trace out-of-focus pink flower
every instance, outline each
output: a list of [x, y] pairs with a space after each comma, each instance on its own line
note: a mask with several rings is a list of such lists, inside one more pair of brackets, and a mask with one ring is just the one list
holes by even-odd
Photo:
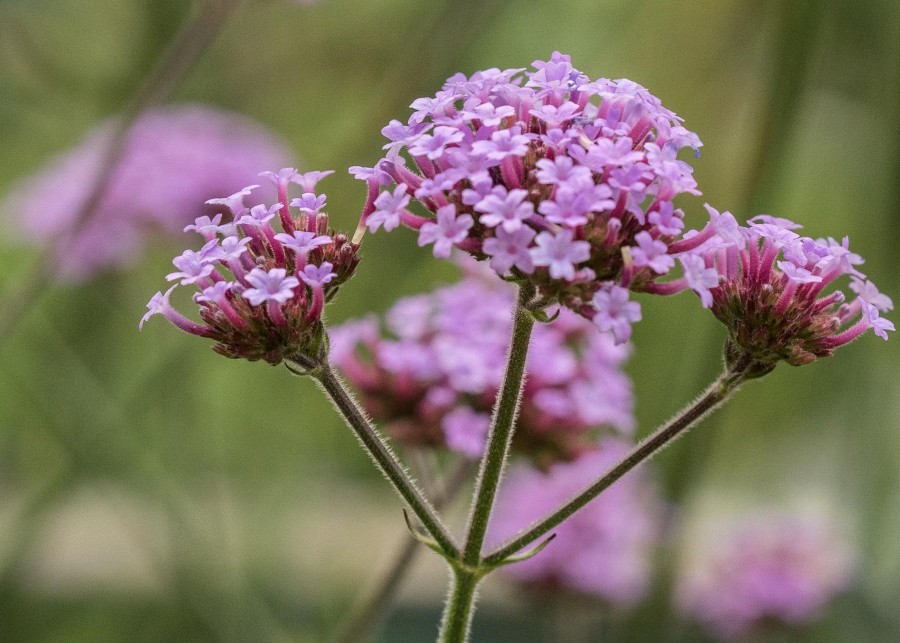
[[[660, 538], [664, 507], [644, 468], [630, 473], [610, 487], [599, 497], [554, 529], [557, 538], [533, 558], [502, 568], [510, 577], [527, 584], [552, 588], [560, 587], [597, 596], [620, 608], [632, 605], [644, 596], [650, 580], [653, 555]], [[599, 446], [571, 463], [556, 463], [545, 473], [519, 465], [513, 467], [501, 486], [489, 537], [492, 542], [500, 543], [549, 513], [581, 491], [624, 457], [629, 449], [628, 443], [615, 439], [605, 439]]]
[[116, 123], [109, 121], [92, 130], [79, 145], [53, 159], [43, 170], [16, 186], [0, 206], [0, 213], [12, 222], [13, 237], [22, 243], [55, 244], [56, 276], [68, 280], [88, 279], [99, 270], [124, 266], [137, 260], [147, 231], [179, 232], [200, 215], [227, 211], [219, 206], [203, 205], [207, 199], [236, 191], [256, 179], [261, 168], [286, 166], [294, 157], [285, 144], [261, 126], [247, 117], [200, 105], [162, 107], [142, 115], [129, 132], [122, 155], [94, 212], [73, 237], [71, 229], [95, 182]]
[[769, 509], [755, 509], [738, 515], [707, 522], [697, 529], [704, 542], [689, 544], [691, 554], [685, 559], [676, 588], [679, 607], [683, 613], [705, 624], [717, 635], [725, 639], [738, 639], [751, 633], [756, 627], [774, 622], [797, 625], [809, 622], [820, 616], [829, 601], [838, 593], [848, 588], [854, 576], [856, 552], [829, 516], [823, 513], [792, 513]]
[[[386, 315], [386, 333], [379, 333], [377, 321], [355, 322], [330, 329], [333, 360], [362, 394], [364, 406], [379, 421], [385, 423], [392, 436], [413, 445], [442, 445], [475, 459], [481, 454], [494, 399], [502, 379], [511, 324], [512, 287], [472, 269], [462, 281], [427, 294], [400, 299]], [[599, 333], [589, 321], [566, 310], [552, 323], [535, 326], [528, 358], [526, 383], [514, 443], [518, 451], [528, 453], [540, 467], [559, 459], [570, 460], [594, 446], [600, 429], [630, 434], [633, 426], [631, 382], [621, 369], [631, 350], [628, 345], [615, 345], [611, 336]]]

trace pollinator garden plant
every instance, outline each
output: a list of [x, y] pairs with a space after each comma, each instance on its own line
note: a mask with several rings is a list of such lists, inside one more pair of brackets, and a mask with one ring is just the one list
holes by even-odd
[[[869, 330], [885, 340], [894, 325], [881, 315], [893, 306], [859, 270], [862, 260], [844, 239], [803, 237], [794, 221], [761, 214], [741, 225], [731, 213], [706, 205], [707, 221], [689, 230], [675, 197], [700, 195], [688, 161], [702, 144], [660, 100], [631, 80], [591, 79], [573, 67], [569, 57], [556, 52], [530, 69], [493, 69], [452, 76], [433, 97], [416, 99], [406, 123], [394, 119], [384, 128], [386, 156], [372, 167], [349, 168], [368, 188], [359, 224], [353, 235], [332, 230], [317, 184], [328, 172], [264, 172], [277, 189], [278, 202], [247, 205], [256, 185], [211, 203], [222, 210], [188, 227], [204, 244], [175, 258], [170, 288], [153, 296], [142, 322], [159, 313], [183, 331], [211, 339], [221, 355], [281, 364], [316, 381], [405, 503], [414, 537], [447, 560], [451, 575], [438, 641], [453, 643], [469, 640], [479, 582], [500, 567], [537, 579], [557, 544], [574, 557], [580, 552], [603, 557], [596, 541], [550, 542], [588, 514], [600, 494], [628, 507], [648, 502], [640, 477], [621, 478], [729, 400], [746, 381], [762, 377], [784, 362], [797, 367], [827, 356]], [[668, 296], [689, 290], [727, 329], [723, 372], [701, 395], [641, 441], [631, 445], [630, 388], [619, 367], [628, 354], [632, 327], [643, 315], [633, 293]], [[388, 321], [388, 338], [371, 319], [330, 332], [324, 321], [325, 306], [356, 271], [365, 232], [411, 228], [438, 259], [465, 254], [469, 276], [457, 287], [397, 305]], [[418, 449], [448, 448], [478, 463], [469, 515], [461, 538], [457, 538], [369, 417], [383, 421], [393, 438]], [[655, 537], [652, 513], [631, 512], [625, 545], [638, 548]], [[180, 285], [190, 288], [200, 321], [181, 315], [170, 301]], [[625, 578], [598, 591], [625, 599], [639, 591], [638, 582]], [[561, 476], [569, 482], [545, 484], [547, 494], [529, 490], [529, 476]], [[363, 394], [364, 408], [334, 369], [337, 364]], [[514, 454], [524, 455], [498, 495], [501, 478]], [[558, 569], [554, 573], [590, 589], [592, 581]], [[527, 523], [510, 532], [507, 517], [517, 513]], [[538, 511], [516, 509], [531, 500]]]

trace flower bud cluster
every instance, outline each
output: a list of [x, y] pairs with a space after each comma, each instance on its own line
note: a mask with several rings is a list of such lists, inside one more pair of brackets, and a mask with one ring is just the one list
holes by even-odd
[[[665, 507], [647, 469], [643, 468], [632, 472], [605, 491], [601, 496], [557, 527], [553, 543], [538, 555], [502, 569], [510, 577], [535, 589], [556, 590], [560, 588], [599, 597], [612, 606], [623, 608], [632, 606], [645, 596], [652, 576], [654, 555], [661, 539]], [[546, 473], [518, 464], [514, 465], [501, 486], [488, 538], [498, 544], [540, 519], [580, 492], [627, 455], [630, 445], [624, 441], [608, 438], [601, 441], [597, 448], [568, 463], [556, 463]]]
[[[444, 446], [475, 459], [483, 450], [493, 404], [502, 379], [511, 324], [512, 288], [499, 281], [470, 275], [457, 284], [398, 301], [386, 315], [386, 333], [382, 333], [376, 318], [367, 318], [330, 329], [331, 359], [362, 394], [364, 406], [396, 439], [419, 446]], [[540, 467], [559, 459], [570, 460], [594, 444], [599, 426], [630, 435], [634, 425], [630, 381], [620, 368], [630, 352], [627, 345], [614, 345], [610, 336], [597, 333], [589, 322], [565, 310], [555, 322], [535, 326], [528, 356], [526, 380], [513, 448], [530, 455]]]
[[[316, 357], [325, 349], [321, 319], [325, 303], [353, 273], [359, 260], [357, 255], [358, 245], [349, 241], [346, 235], [329, 230], [324, 195], [315, 194], [315, 183], [332, 172], [309, 172], [302, 174], [290, 167], [276, 173], [268, 172], [261, 174], [273, 182], [279, 195], [279, 202], [271, 206], [260, 204], [248, 208], [243, 202], [259, 185], [250, 186], [226, 198], [209, 200], [209, 204], [223, 207], [231, 214], [230, 221], [224, 223], [222, 214], [201, 217], [184, 229], [202, 235], [206, 242], [199, 251], [187, 250], [172, 261], [178, 271], [169, 274], [166, 280], [178, 282], [165, 293], [159, 292], [151, 299], [141, 325], [154, 314], [161, 314], [183, 331], [215, 340], [214, 350], [227, 357], [261, 360], [276, 364], [293, 355]], [[193, 322], [176, 311], [170, 303], [170, 295], [178, 285], [196, 287], [193, 297], [203, 323]], [[302, 187], [302, 196], [290, 200], [287, 190], [292, 182]], [[278, 233], [271, 223], [278, 218], [284, 231]]]
[[[593, 80], [571, 66], [570, 58], [555, 51], [549, 61], [534, 61], [534, 71], [493, 69], [451, 77], [435, 97], [416, 100], [407, 124], [394, 120], [381, 131], [389, 139], [387, 155], [373, 168], [351, 167], [353, 175], [368, 182], [369, 194], [359, 228], [392, 230], [402, 224], [419, 231], [419, 245], [432, 245], [436, 257], [448, 257], [453, 246], [489, 263], [499, 275], [534, 283], [546, 304], [558, 302], [588, 318], [623, 343], [630, 337], [631, 323], [641, 318], [640, 304], [628, 301], [628, 289], [641, 290], [676, 266], [670, 246], [682, 236], [683, 212], [673, 206], [674, 197], [682, 193], [698, 194], [690, 165], [676, 158], [681, 148], [699, 148], [699, 138], [680, 124], [680, 119], [644, 88], [630, 80]], [[408, 209], [414, 199], [417, 204], [424, 217]], [[418, 171], [408, 168], [404, 151]]]
[[[789, 220], [765, 215], [754, 217], [747, 226], [716, 224], [723, 219], [735, 220], [729, 213], [721, 213], [707, 205], [712, 220], [702, 231], [690, 233], [674, 248], [683, 253], [681, 260], [685, 267], [685, 276], [676, 281], [649, 286], [655, 293], [670, 293], [691, 287], [729, 331], [728, 359], [749, 358], [758, 374], [768, 372], [782, 359], [793, 365], [802, 365], [832, 354], [834, 349], [851, 341], [869, 329], [884, 340], [895, 325], [879, 315], [894, 308], [891, 299], [880, 292], [856, 267], [864, 260], [849, 249], [849, 240], [817, 239], [801, 236], [794, 231], [802, 226]], [[854, 297], [830, 288], [838, 278], [848, 274]]]

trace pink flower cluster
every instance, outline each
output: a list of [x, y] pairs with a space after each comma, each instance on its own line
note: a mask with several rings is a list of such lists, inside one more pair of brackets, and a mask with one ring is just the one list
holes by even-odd
[[203, 201], [216, 195], [233, 192], [253, 179], [262, 167], [278, 167], [290, 161], [293, 155], [282, 142], [247, 117], [198, 105], [159, 108], [140, 117], [128, 134], [122, 155], [90, 219], [74, 236], [71, 229], [97, 178], [104, 153], [116, 124], [107, 121], [89, 134], [81, 144], [53, 160], [46, 169], [16, 186], [0, 207], [0, 211], [14, 217], [13, 234], [27, 243], [55, 244], [55, 274], [67, 280], [87, 279], [99, 271], [135, 262], [147, 230], [179, 231], [197, 215], [215, 213], [215, 207], [202, 207]]
[[[549, 61], [534, 61], [534, 71], [493, 69], [451, 77], [434, 97], [415, 100], [408, 123], [393, 121], [381, 131], [389, 139], [387, 155], [373, 168], [351, 167], [353, 175], [368, 182], [369, 194], [360, 225], [391, 230], [402, 224], [419, 231], [419, 245], [432, 245], [436, 257], [448, 257], [453, 246], [489, 263], [498, 274], [533, 282], [546, 304], [558, 302], [588, 318], [623, 343], [630, 337], [632, 322], [641, 319], [640, 304], [628, 301], [628, 290], [642, 290], [676, 266], [671, 247], [683, 233], [683, 212], [673, 206], [673, 198], [683, 192], [698, 194], [690, 165], [676, 158], [680, 149], [702, 145], [696, 135], [682, 127], [679, 118], [644, 88], [630, 80], [592, 80], [571, 66], [570, 58], [555, 51]], [[420, 216], [409, 209], [413, 200], [432, 216]], [[404, 150], [418, 171], [409, 169]]]
[[[357, 256], [358, 245], [328, 229], [328, 216], [323, 210], [327, 197], [314, 193], [317, 182], [332, 172], [309, 172], [302, 174], [289, 167], [276, 173], [263, 173], [276, 187], [280, 200], [272, 206], [262, 204], [246, 207], [243, 200], [260, 186], [252, 185], [228, 197], [209, 200], [209, 204], [223, 207], [231, 213], [231, 220], [224, 223], [222, 214], [201, 217], [184, 229], [202, 235], [206, 242], [199, 251], [187, 250], [172, 261], [178, 270], [167, 275], [167, 281], [178, 281], [165, 294], [158, 292], [148, 304], [148, 311], [139, 324], [160, 313], [181, 330], [215, 340], [214, 350], [228, 357], [261, 360], [274, 364], [297, 354], [317, 358], [325, 346], [321, 317], [325, 302], [353, 273], [359, 260]], [[193, 297], [204, 323], [193, 322], [176, 311], [169, 302], [170, 296], [177, 285], [197, 287]], [[302, 195], [291, 200], [287, 192], [291, 183], [301, 186]], [[277, 233], [271, 223], [277, 217], [284, 232]]]
[[[502, 568], [511, 578], [532, 586], [554, 589], [560, 587], [596, 596], [618, 607], [632, 606], [645, 595], [652, 574], [653, 558], [661, 537], [664, 506], [645, 468], [630, 473], [608, 489], [597, 499], [555, 529], [556, 539], [534, 558]], [[597, 448], [568, 463], [556, 463], [546, 473], [521, 465], [514, 465], [501, 486], [489, 537], [497, 544], [514, 535], [573, 497], [626, 455], [630, 447], [626, 442], [610, 438], [602, 441]]]
[[757, 510], [718, 525], [706, 525], [711, 541], [681, 573], [676, 591], [681, 612], [706, 624], [717, 635], [727, 640], [748, 636], [754, 629], [775, 622], [792, 625], [807, 623], [816, 618], [835, 595], [848, 588], [854, 577], [856, 554], [851, 545], [839, 534], [835, 525], [824, 516]]
[[[760, 373], [770, 371], [780, 359], [794, 365], [801, 365], [831, 354], [834, 349], [851, 341], [869, 329], [884, 340], [895, 325], [879, 315], [894, 308], [891, 299], [880, 292], [856, 267], [864, 260], [849, 249], [848, 239], [816, 239], [801, 236], [794, 231], [802, 226], [786, 219], [763, 215], [751, 219], [748, 226], [737, 225], [729, 212], [721, 213], [707, 205], [711, 221], [701, 232], [692, 231], [670, 249], [685, 253], [681, 259], [686, 275], [677, 281], [647, 286], [654, 292], [666, 294], [689, 288], [698, 293], [702, 302], [730, 331], [729, 360], [744, 356], [751, 358]], [[857, 295], [849, 301], [844, 292], [830, 288], [842, 275], [850, 275], [850, 289]]]
[[[367, 318], [330, 329], [331, 359], [362, 394], [364, 406], [397, 439], [417, 445], [442, 445], [475, 459], [483, 450], [495, 396], [501, 382], [511, 326], [512, 288], [500, 281], [471, 274], [457, 284], [438, 289], [429, 294], [400, 299], [386, 315], [387, 334], [381, 334], [377, 319]], [[514, 445], [543, 466], [557, 459], [571, 459], [594, 444], [598, 427], [608, 427], [628, 435], [634, 427], [630, 381], [620, 368], [630, 352], [627, 345], [614, 345], [610, 337], [597, 333], [589, 322], [565, 310], [554, 323], [535, 327], [528, 357], [528, 371]]]

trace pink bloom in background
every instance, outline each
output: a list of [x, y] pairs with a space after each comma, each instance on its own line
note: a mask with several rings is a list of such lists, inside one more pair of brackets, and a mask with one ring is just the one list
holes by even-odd
[[757, 508], [738, 516], [713, 519], [703, 526], [703, 541], [682, 567], [676, 589], [676, 597], [682, 613], [703, 623], [717, 636], [729, 640], [750, 636], [755, 628], [769, 626], [774, 622], [792, 625], [809, 623], [819, 617], [830, 600], [850, 586], [855, 576], [857, 554], [850, 542], [844, 538], [837, 526], [826, 514], [792, 513]]
[[[445, 446], [474, 459], [481, 455], [494, 399], [501, 382], [511, 327], [510, 313], [514, 295], [512, 287], [479, 270], [473, 270], [460, 282], [426, 294], [401, 299], [387, 313], [384, 334], [374, 317], [330, 328], [332, 358], [362, 395], [365, 408], [396, 438], [411, 444]], [[557, 459], [571, 459], [593, 446], [601, 428], [630, 436], [634, 426], [631, 383], [621, 369], [631, 350], [628, 345], [615, 345], [611, 337], [601, 334], [586, 320], [566, 310], [552, 323], [535, 326], [527, 363], [528, 373], [514, 446], [543, 467]]]
[[[591, 320], [621, 343], [629, 340], [631, 324], [641, 318], [639, 304], [626, 302], [629, 291], [643, 291], [676, 265], [671, 249], [684, 227], [682, 210], [673, 207], [673, 199], [681, 193], [698, 194], [690, 165], [676, 158], [680, 150], [700, 147], [699, 137], [682, 126], [680, 118], [640, 85], [628, 80], [592, 79], [572, 66], [569, 57], [555, 51], [549, 61], [535, 61], [532, 69], [493, 69], [452, 76], [434, 97], [415, 100], [407, 124], [394, 120], [382, 130], [388, 152], [373, 168], [353, 167], [350, 172], [368, 184], [369, 194], [358, 231], [396, 228], [401, 223], [417, 231], [419, 246], [431, 245], [435, 257], [447, 258], [453, 245], [481, 260], [487, 260], [497, 274], [533, 283], [546, 304], [560, 303]], [[608, 308], [597, 311], [596, 293], [618, 288], [614, 323]], [[385, 214], [386, 193], [396, 194], [395, 184], [403, 189], [404, 202], [391, 198], [392, 209]]]
[[292, 160], [293, 155], [282, 141], [247, 117], [199, 105], [161, 107], [142, 116], [132, 127], [119, 163], [94, 214], [73, 239], [67, 234], [94, 183], [104, 151], [115, 125], [107, 121], [89, 133], [80, 144], [52, 160], [44, 170], [18, 184], [0, 206], [0, 213], [13, 223], [7, 227], [16, 231], [20, 243], [57, 244], [55, 267], [60, 278], [82, 281], [101, 270], [132, 264], [138, 257], [146, 234], [151, 231], [179, 232], [199, 215], [228, 211], [220, 206], [203, 205], [208, 198], [232, 193], [256, 179], [261, 167], [281, 167]]
[[[640, 601], [648, 589], [653, 567], [653, 559], [662, 531], [664, 506], [644, 467], [631, 472], [608, 489], [598, 498], [553, 530], [557, 537], [543, 551], [528, 560], [502, 568], [508, 577], [530, 585], [551, 589], [562, 588], [597, 596], [616, 606], [627, 607]], [[625, 456], [631, 447], [627, 442], [609, 438], [600, 442], [598, 448], [585, 453], [573, 462], [554, 464], [546, 473], [521, 465], [514, 465], [501, 485], [489, 535], [491, 543], [498, 544], [547, 514], [586, 487]]]

